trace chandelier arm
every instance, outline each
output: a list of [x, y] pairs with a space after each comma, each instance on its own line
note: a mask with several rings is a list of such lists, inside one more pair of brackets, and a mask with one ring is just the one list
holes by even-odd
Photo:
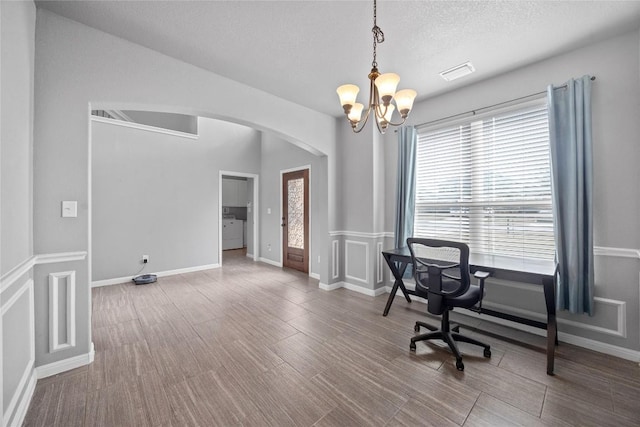
[[[399, 122], [386, 121], [388, 125], [395, 126], [399, 126], [405, 123], [406, 119], [406, 117]], [[383, 115], [377, 117], [383, 118], [386, 115], [388, 108], [389, 107], [385, 107], [384, 113]], [[379, 104], [376, 109], [381, 110], [381, 106]]]
[[388, 122], [387, 121], [388, 125], [395, 126], [399, 126], [405, 123], [406, 119], [405, 117], [403, 120], [402, 118], [402, 121], [396, 123], [392, 122]]
[[376, 117], [382, 119], [387, 112], [388, 107], [386, 105], [382, 113], [382, 107], [380, 103], [380, 99], [378, 90], [374, 80], [371, 80], [370, 85], [370, 108], [373, 108], [375, 113]]
[[[383, 106], [381, 106], [379, 103], [375, 105], [376, 107], [376, 113], [377, 117], [382, 118], [380, 119], [384, 118], [387, 113], [388, 109], [388, 106]], [[382, 109], [384, 107], [384, 111], [383, 113]]]
[[[352, 124], [352, 129], [354, 133], [360, 133], [364, 128], [365, 127], [370, 115], [371, 109], [371, 107], [369, 107], [366, 112], [364, 119], [364, 120], [361, 119], [354, 127]], [[361, 128], [357, 129], [357, 127], [359, 124]]]
[[376, 121], [376, 126], [380, 134], [385, 134], [386, 129], [381, 127], [380, 123], [377, 119]]

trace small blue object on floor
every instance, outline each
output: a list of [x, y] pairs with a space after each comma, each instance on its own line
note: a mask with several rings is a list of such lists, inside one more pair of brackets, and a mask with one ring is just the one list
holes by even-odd
[[157, 275], [153, 274], [143, 274], [145, 275], [140, 275], [135, 277], [132, 279], [136, 285], [148, 284], [153, 283], [157, 281]]

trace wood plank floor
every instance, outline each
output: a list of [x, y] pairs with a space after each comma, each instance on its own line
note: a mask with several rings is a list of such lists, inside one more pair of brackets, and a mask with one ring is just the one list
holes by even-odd
[[29, 426], [367, 426], [491, 426], [510, 425], [640, 426], [640, 368], [636, 364], [565, 344], [558, 347], [555, 377], [545, 375], [544, 339], [483, 322], [470, 326], [514, 338], [519, 341], [498, 339], [464, 327], [462, 331], [492, 344], [492, 358], [484, 359], [481, 348], [462, 345], [466, 370], [459, 373], [449, 350], [436, 344], [419, 343], [415, 355], [408, 350], [415, 320], [425, 320], [423, 304], [396, 299], [388, 317], [381, 317], [387, 295], [372, 298], [343, 289], [327, 292], [318, 289], [318, 282], [299, 273], [249, 261], [243, 254], [225, 253], [223, 268], [162, 278], [152, 285], [136, 286], [129, 283], [93, 289], [93, 337], [96, 353], [91, 365], [38, 381], [24, 425]]

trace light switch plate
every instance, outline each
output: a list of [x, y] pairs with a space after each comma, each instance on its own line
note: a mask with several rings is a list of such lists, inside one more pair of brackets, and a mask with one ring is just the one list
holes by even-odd
[[62, 201], [62, 217], [77, 217], [77, 201]]

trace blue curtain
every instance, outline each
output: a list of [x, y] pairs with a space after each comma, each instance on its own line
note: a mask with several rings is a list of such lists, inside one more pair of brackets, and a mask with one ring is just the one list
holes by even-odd
[[406, 126], [400, 128], [398, 132], [398, 158], [397, 177], [396, 200], [395, 245], [395, 247], [402, 247], [406, 246], [406, 239], [413, 236], [415, 199], [415, 172], [416, 154], [417, 134], [414, 126]]
[[585, 76], [580, 79], [571, 80], [560, 87], [549, 86], [548, 93], [553, 207], [557, 269], [557, 308], [575, 313], [587, 313], [593, 316], [594, 276], [593, 252], [592, 177], [593, 162], [592, 155], [591, 109], [591, 77]]

